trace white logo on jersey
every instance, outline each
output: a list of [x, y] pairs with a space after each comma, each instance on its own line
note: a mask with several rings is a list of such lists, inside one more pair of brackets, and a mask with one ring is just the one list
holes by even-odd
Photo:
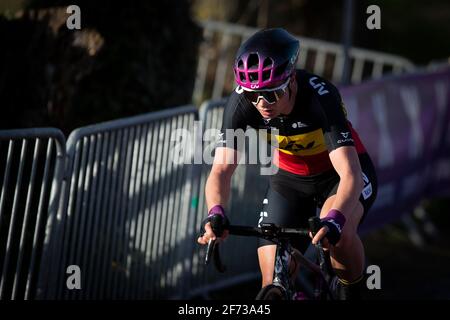
[[362, 175], [365, 187], [363, 188], [362, 193], [361, 193], [364, 199], [365, 200], [371, 196], [373, 191], [372, 188], [372, 186], [370, 182], [368, 177], [367, 177], [365, 173], [362, 173]]
[[315, 89], [319, 89], [317, 90], [319, 95], [324, 95], [328, 93], [329, 93], [329, 91], [325, 89], [325, 84], [324, 82], [316, 83], [313, 81], [319, 78], [315, 76], [311, 78], [310, 77], [309, 84]]
[[299, 121], [297, 122], [292, 124], [292, 128], [298, 128], [307, 127], [308, 125]]
[[363, 180], [365, 183], [365, 185], [369, 183], [369, 180], [365, 173], [362, 173], [363, 179]]
[[350, 137], [349, 136], [350, 132], [341, 132], [341, 136], [342, 135], [344, 139], [341, 139], [337, 140], [337, 143], [340, 144], [348, 142], [352, 142], [353, 144], [354, 140]]
[[364, 199], [365, 200], [371, 196], [372, 194], [372, 186], [370, 182], [362, 191], [362, 195]]

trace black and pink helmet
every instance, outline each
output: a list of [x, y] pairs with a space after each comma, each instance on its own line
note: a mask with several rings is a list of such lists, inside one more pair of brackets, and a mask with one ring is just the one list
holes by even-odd
[[238, 51], [234, 66], [235, 79], [238, 85], [245, 90], [258, 90], [276, 87], [283, 84], [292, 73], [295, 68], [300, 46], [299, 41], [285, 30], [281, 28], [275, 28], [259, 31], [253, 35], [242, 44]]

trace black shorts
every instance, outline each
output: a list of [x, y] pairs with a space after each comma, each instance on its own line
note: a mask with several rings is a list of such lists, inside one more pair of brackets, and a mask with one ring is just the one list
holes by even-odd
[[[308, 228], [308, 219], [317, 213], [317, 208], [321, 208], [327, 199], [332, 195], [336, 194], [340, 179], [340, 177], [334, 169], [317, 175], [309, 176], [300, 176], [280, 169], [277, 174], [270, 177], [270, 186], [263, 202], [263, 206], [258, 223], [273, 223], [282, 227], [303, 228]], [[375, 200], [377, 192], [377, 179], [375, 170], [368, 153], [358, 155], [363, 173], [364, 184], [364, 188], [359, 200], [363, 206], [364, 210], [363, 216], [360, 223], [364, 220], [365, 216]], [[306, 249], [311, 240], [306, 238], [301, 240], [293, 242], [293, 245], [302, 252]], [[259, 239], [259, 247], [273, 243], [267, 240]]]

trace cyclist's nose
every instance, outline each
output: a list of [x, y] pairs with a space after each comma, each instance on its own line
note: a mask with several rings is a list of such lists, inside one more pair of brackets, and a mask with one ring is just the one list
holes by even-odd
[[273, 104], [269, 104], [266, 100], [262, 99], [259, 99], [258, 104], [257, 102], [257, 107], [260, 108], [265, 109], [270, 108], [274, 105]]

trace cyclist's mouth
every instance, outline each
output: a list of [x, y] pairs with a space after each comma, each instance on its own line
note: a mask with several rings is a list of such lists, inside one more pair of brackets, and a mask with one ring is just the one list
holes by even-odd
[[270, 116], [274, 114], [274, 110], [272, 109], [262, 109], [261, 111], [263, 114], [263, 116]]

